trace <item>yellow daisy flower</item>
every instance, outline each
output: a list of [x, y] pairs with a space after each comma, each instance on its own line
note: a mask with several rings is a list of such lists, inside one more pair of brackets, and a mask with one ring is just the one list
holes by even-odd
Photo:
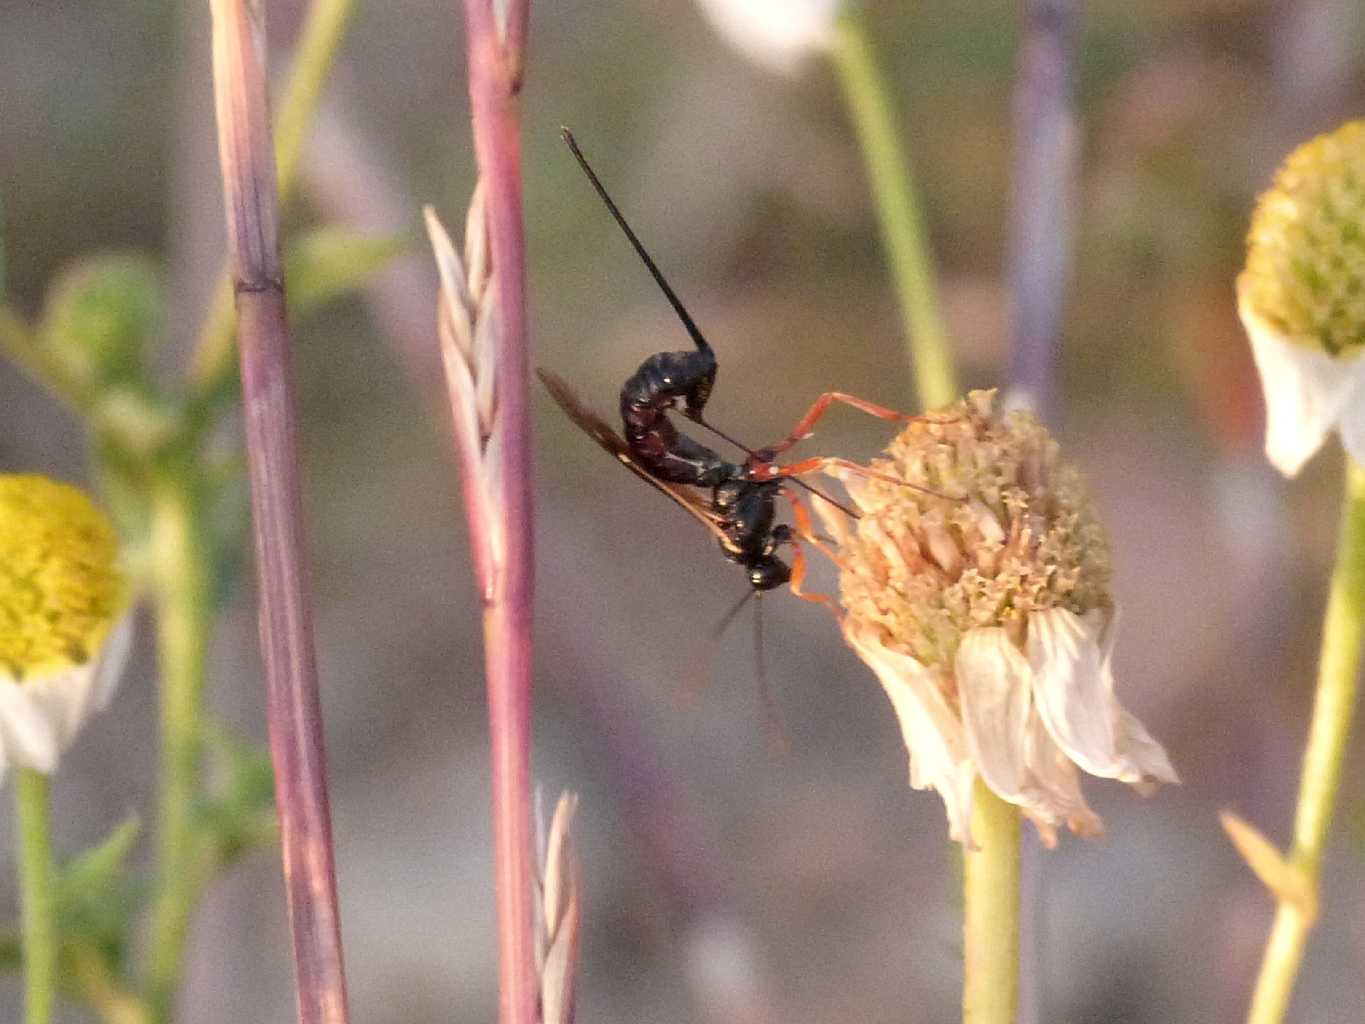
[[125, 662], [131, 638], [128, 586], [117, 565], [117, 541], [110, 522], [80, 490], [39, 476], [0, 474], [0, 776], [11, 763], [51, 774], [89, 715], [107, 705]]

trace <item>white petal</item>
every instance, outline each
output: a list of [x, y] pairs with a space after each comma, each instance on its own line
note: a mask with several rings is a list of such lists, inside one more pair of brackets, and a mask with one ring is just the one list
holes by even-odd
[[969, 630], [960, 644], [955, 663], [963, 721], [969, 750], [984, 781], [998, 795], [1010, 803], [1023, 802], [1027, 776], [1025, 766], [1025, 735], [1031, 707], [1031, 669], [1022, 654], [999, 626]]
[[1365, 355], [1354, 358], [1355, 367], [1350, 371], [1354, 380], [1354, 387], [1343, 409], [1339, 425], [1341, 437], [1344, 448], [1357, 465], [1365, 467]]
[[0, 743], [10, 760], [17, 764], [45, 773], [55, 770], [59, 756], [58, 738], [54, 725], [44, 707], [26, 692], [27, 687], [9, 678], [0, 678]]
[[1028, 660], [1033, 671], [1034, 698], [1045, 726], [1063, 749], [1079, 766], [1092, 774], [1108, 777], [1117, 775], [1116, 717], [1112, 697], [1104, 683], [1105, 660], [1096, 634], [1071, 611], [1055, 607], [1029, 616], [1026, 645]]
[[1128, 762], [1135, 766], [1144, 781], [1149, 779], [1172, 784], [1179, 784], [1180, 779], [1163, 747], [1150, 734], [1138, 719], [1121, 706], [1119, 712], [1120, 749]]
[[1118, 718], [1117, 726], [1119, 750], [1141, 773], [1144, 780], [1150, 779], [1178, 785], [1180, 780], [1164, 749], [1150, 734], [1139, 720], [1119, 704], [1114, 693], [1114, 679], [1112, 671], [1112, 658], [1116, 640], [1119, 612], [1116, 608], [1107, 614], [1095, 609], [1082, 618], [1086, 627], [1098, 634], [1104, 661], [1103, 682], [1114, 701]]
[[1103, 834], [1103, 822], [1088, 806], [1081, 791], [1079, 774], [1075, 766], [1051, 737], [1034, 708], [1027, 724], [1026, 759], [1030, 777], [1030, 798], [1024, 810], [1038, 827], [1043, 841], [1050, 848], [1055, 845], [1055, 826], [1065, 824], [1078, 835], [1093, 837]]
[[132, 647], [134, 615], [131, 607], [112, 630], [99, 651], [91, 697], [91, 710], [102, 711], [106, 709], [124, 673]]
[[971, 795], [975, 772], [968, 750], [962, 723], [947, 702], [929, 670], [914, 658], [888, 649], [872, 630], [845, 629], [848, 642], [877, 675], [893, 705], [910, 758], [910, 785], [916, 789], [935, 788], [945, 802], [952, 839], [970, 842]]
[[24, 682], [23, 689], [30, 702], [39, 709], [49, 725], [59, 754], [67, 749], [92, 711], [95, 691], [96, 663], [70, 667], [58, 673]]
[[702, 11], [722, 38], [754, 62], [779, 73], [792, 73], [810, 52], [827, 49], [832, 43], [834, 24], [840, 0], [698, 0]]
[[1362, 361], [1334, 357], [1317, 348], [1290, 342], [1242, 300], [1239, 310], [1260, 376], [1267, 409], [1266, 454], [1272, 464], [1287, 476], [1293, 477], [1320, 447], [1330, 431], [1338, 422], [1355, 387], [1355, 375]]
[[1095, 612], [1082, 619], [1066, 609], [1055, 608], [1029, 616], [1027, 652], [1034, 675], [1034, 698], [1044, 725], [1069, 758], [1090, 774], [1134, 784], [1150, 780], [1176, 781], [1176, 776], [1163, 751], [1136, 719], [1124, 710], [1114, 696], [1114, 682], [1110, 660], [1114, 634], [1106, 616]]

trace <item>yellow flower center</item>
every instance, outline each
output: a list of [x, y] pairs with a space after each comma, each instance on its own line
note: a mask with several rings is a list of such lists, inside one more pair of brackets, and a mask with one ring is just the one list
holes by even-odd
[[111, 523], [80, 490], [39, 476], [0, 475], [0, 668], [21, 680], [87, 662], [97, 651], [126, 604], [126, 584], [116, 564], [117, 542]]
[[1361, 325], [1365, 323], [1365, 121], [1354, 121], [1293, 150], [1278, 171], [1272, 188], [1259, 199], [1249, 230], [1247, 263], [1238, 283], [1240, 299], [1296, 344], [1319, 346], [1331, 355], [1352, 354], [1365, 343]]
[[979, 626], [1002, 626], [1021, 642], [1029, 613], [1059, 606], [1078, 613], [1111, 606], [1109, 543], [1077, 469], [1059, 458], [1057, 445], [1035, 417], [1021, 412], [998, 417], [992, 412], [994, 392], [973, 392], [964, 401], [908, 426], [869, 468], [938, 494], [877, 480], [849, 480], [862, 515], [855, 535], [842, 545], [841, 598], [850, 617], [876, 626], [885, 643], [929, 666], [950, 667], [964, 632]]

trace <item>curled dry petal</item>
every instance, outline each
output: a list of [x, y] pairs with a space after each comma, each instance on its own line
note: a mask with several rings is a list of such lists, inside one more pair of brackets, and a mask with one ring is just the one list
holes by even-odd
[[951, 838], [964, 842], [968, 840], [971, 809], [971, 793], [975, 774], [962, 723], [928, 669], [913, 658], [890, 649], [873, 634], [846, 622], [845, 635], [851, 646], [874, 671], [892, 703], [910, 759], [910, 785], [917, 789], [934, 788], [945, 800]]
[[961, 705], [961, 714], [971, 755], [986, 784], [998, 795], [1012, 803], [1022, 803], [1029, 786], [1029, 775], [1025, 755], [1031, 709], [1029, 664], [999, 626], [969, 631], [959, 646], [955, 666]]

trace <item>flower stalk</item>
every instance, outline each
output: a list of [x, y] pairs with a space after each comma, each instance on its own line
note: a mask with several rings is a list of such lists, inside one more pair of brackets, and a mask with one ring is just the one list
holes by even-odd
[[934, 263], [910, 165], [902, 149], [888, 83], [877, 64], [870, 39], [856, 6], [851, 4], [835, 25], [831, 54], [859, 140], [902, 313], [921, 407], [943, 408], [959, 397], [948, 333], [935, 280]]
[[49, 790], [47, 775], [30, 768], [21, 768], [15, 773], [16, 804], [19, 844], [19, 877], [22, 920], [23, 958], [25, 993], [25, 1024], [51, 1024], [57, 984], [57, 936], [54, 916], [54, 883], [50, 836]]
[[[530, 769], [531, 645], [533, 586], [533, 531], [530, 477], [529, 358], [522, 195], [519, 96], [524, 72], [529, 0], [464, 0], [464, 16], [474, 140], [484, 211], [490, 279], [482, 301], [491, 344], [475, 361], [479, 393], [487, 396], [475, 472], [469, 471], [475, 460], [466, 449], [462, 456], [466, 502], [484, 606], [485, 666], [488, 697], [499, 964], [500, 1016], [501, 1024], [535, 1024], [537, 1017], [536, 945], [533, 914], [535, 863], [531, 832]], [[458, 424], [474, 418], [473, 390], [453, 410]], [[449, 313], [458, 297], [443, 292], [443, 304]]]
[[971, 827], [975, 848], [964, 845], [964, 964], [963, 1019], [966, 1024], [1014, 1024], [1018, 999], [1019, 971], [1020, 814], [1018, 808], [1005, 802], [978, 779], [974, 788]]
[[[1276, 865], [1273, 851], [1247, 857], [1264, 881], [1268, 881], [1278, 904], [1248, 1015], [1248, 1024], [1280, 1024], [1284, 1019], [1310, 933], [1316, 921], [1322, 858], [1330, 831], [1357, 698], [1362, 642], [1365, 638], [1365, 470], [1348, 457], [1342, 526], [1324, 621], [1317, 689], [1305, 752], [1292, 844], [1287, 855]], [[1237, 844], [1246, 856], [1253, 845], [1244, 840]], [[1234, 824], [1228, 830], [1236, 837], [1240, 829], [1251, 828]]]
[[156, 1021], [173, 1020], [186, 937], [198, 887], [196, 864], [199, 850], [194, 818], [197, 796], [206, 646], [209, 633], [209, 553], [189, 468], [166, 477], [157, 484], [153, 506], [152, 557], [157, 613], [157, 639], [160, 669], [161, 784], [158, 815], [158, 874], [148, 964], [149, 1001]]
[[275, 165], [270, 135], [264, 37], [259, 7], [249, 12], [245, 0], [213, 0], [213, 61], [216, 107], [230, 257], [236, 302], [244, 413], [260, 601], [260, 636], [267, 677], [269, 727], [287, 904], [292, 935], [299, 1024], [345, 1024], [347, 1009], [311, 612], [305, 588], [304, 551], [289, 370], [289, 340], [279, 242]]
[[1045, 422], [1052, 421], [1056, 402], [1056, 376], [1062, 320], [1074, 246], [1074, 212], [1077, 207], [1079, 136], [1071, 91], [1076, 11], [1072, 0], [1029, 0], [1021, 5], [1021, 34], [1013, 101], [1013, 145], [1008, 260], [1010, 295], [1010, 358], [1008, 378], [1009, 402], [1032, 409]]

